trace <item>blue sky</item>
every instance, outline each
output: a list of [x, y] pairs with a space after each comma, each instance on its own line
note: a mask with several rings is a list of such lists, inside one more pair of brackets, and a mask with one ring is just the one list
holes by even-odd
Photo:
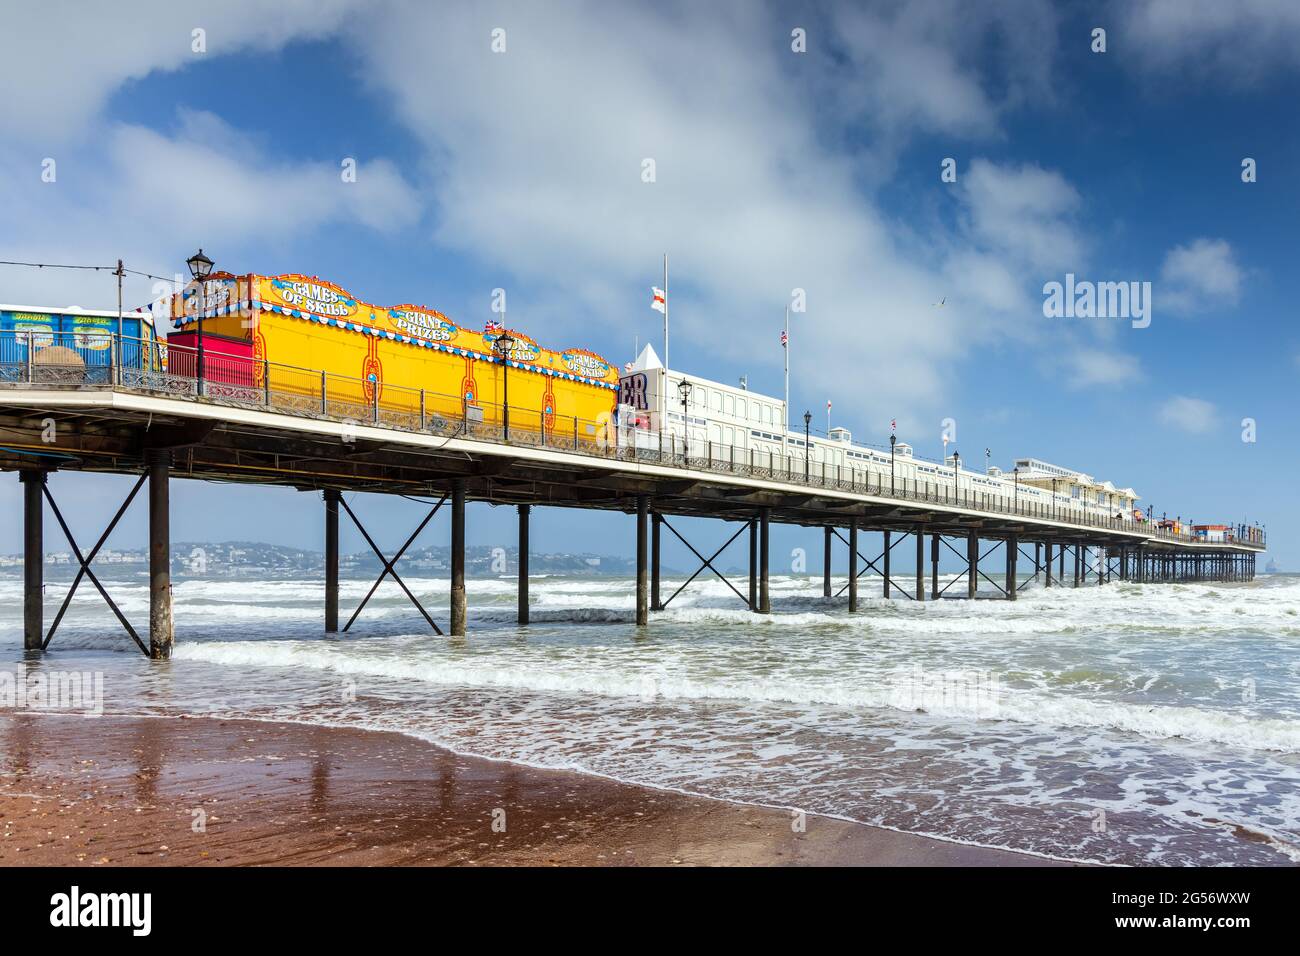
[[[169, 276], [198, 245], [231, 271], [319, 273], [371, 302], [428, 304], [471, 326], [486, 318], [492, 288], [507, 289], [512, 322], [550, 346], [588, 346], [619, 364], [660, 331], [647, 299], [665, 250], [672, 261], [673, 364], [777, 394], [781, 387], [780, 318], [793, 288], [806, 289], [809, 310], [792, 321], [792, 402], [821, 422], [826, 400], [859, 440], [885, 440], [892, 417], [920, 455], [939, 455], [941, 419], [955, 418], [964, 458], [1037, 456], [1133, 487], [1157, 510], [1208, 520], [1265, 521], [1280, 565], [1300, 561], [1300, 511], [1291, 492], [1300, 436], [1291, 410], [1300, 351], [1293, 315], [1300, 138], [1294, 99], [1300, 65], [1300, 13], [1283, 0], [1151, 0], [1120, 3], [612, 4], [333, 3], [156, 3], [129, 19], [105, 9], [62, 15], [54, 3], [7, 11], [0, 42], [0, 259], [112, 263]], [[260, 538], [318, 547], [321, 511], [314, 495], [179, 484], [175, 538]], [[1152, 282], [1152, 323], [1044, 317], [1042, 286], [1070, 272], [1088, 280]], [[116, 296], [109, 277], [0, 268], [0, 302], [110, 307]], [[625, 551], [632, 540], [630, 518], [543, 510], [536, 519], [535, 548]], [[120, 481], [60, 475], [77, 528], [87, 535], [109, 518]], [[420, 517], [409, 502], [364, 501], [385, 543], [396, 543]], [[471, 514], [472, 543], [508, 543], [513, 516], [484, 506]], [[789, 530], [776, 543], [820, 553], [814, 533]], [[0, 481], [2, 513], [17, 515], [18, 482]], [[143, 513], [113, 539], [123, 545], [143, 542]], [[18, 522], [4, 523], [0, 551], [19, 549]], [[346, 156], [360, 164], [356, 184], [337, 175]], [[128, 287], [132, 304], [153, 297], [148, 281]], [[40, 182], [43, 159], [57, 160], [57, 181]], [[1242, 183], [1243, 158], [1257, 161], [1258, 181]], [[1242, 442], [1242, 418], [1257, 421], [1257, 442]], [[957, 182], [940, 181], [946, 157], [956, 159]], [[806, 53], [791, 50], [792, 29], [806, 30]], [[1106, 53], [1091, 52], [1096, 27], [1106, 29]], [[506, 52], [491, 52], [494, 28], [505, 29]], [[656, 182], [640, 179], [645, 157], [656, 160]], [[193, 30], [205, 30], [205, 52], [193, 51]]]

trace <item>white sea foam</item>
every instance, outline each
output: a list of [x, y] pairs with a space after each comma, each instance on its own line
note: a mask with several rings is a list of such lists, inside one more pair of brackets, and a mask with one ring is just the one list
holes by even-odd
[[[695, 674], [688, 670], [671, 671], [654, 660], [631, 660], [611, 648], [587, 647], [576, 655], [549, 655], [545, 661], [499, 659], [435, 659], [350, 653], [345, 645], [323, 645], [318, 642], [276, 641], [272, 642], [200, 643], [179, 646], [178, 658], [255, 667], [272, 666], [327, 670], [341, 675], [375, 677], [460, 688], [507, 689], [560, 694], [643, 699], [647, 696], [683, 700], [816, 704], [848, 708], [892, 708], [905, 711], [922, 710], [947, 717], [1019, 721], [1038, 731], [1056, 728], [1101, 728], [1129, 732], [1152, 738], [1176, 737], [1253, 749], [1300, 753], [1300, 721], [1254, 718], [1240, 714], [1173, 706], [1150, 706], [1010, 689], [992, 685], [997, 675], [972, 676], [968, 671], [941, 671], [916, 677], [911, 671], [865, 675], [877, 683], [846, 682], [836, 674], [808, 674], [802, 678], [787, 669], [776, 675]], [[984, 691], [965, 693], [966, 685], [984, 679]], [[617, 666], [600, 666], [604, 653], [616, 654]]]
[[[79, 596], [50, 649], [57, 655], [87, 654], [111, 670], [110, 699], [176, 710], [380, 727], [408, 732], [467, 753], [587, 772], [746, 802], [788, 806], [970, 842], [1075, 859], [1139, 863], [1294, 862], [1300, 826], [1300, 578], [1268, 578], [1249, 585], [1116, 585], [1080, 589], [1027, 586], [1017, 602], [882, 600], [879, 579], [862, 579], [860, 614], [848, 615], [844, 598], [822, 599], [820, 578], [783, 575], [771, 580], [774, 614], [756, 615], [721, 581], [697, 579], [644, 629], [635, 628], [633, 581], [560, 577], [534, 581], [531, 625], [515, 625], [513, 578], [470, 580], [470, 636], [458, 642], [432, 635], [399, 589], [385, 583], [348, 635], [323, 636], [320, 582], [187, 579], [176, 583], [177, 662], [166, 672], [138, 666], [138, 653], [91, 589]], [[138, 627], [147, 622], [147, 589], [137, 577], [106, 584]], [[0, 584], [0, 641], [18, 647], [21, 588]], [[448, 587], [444, 577], [405, 577], [437, 620], [446, 621]], [[342, 586], [345, 618], [369, 589], [370, 580], [352, 579]], [[1100, 836], [1089, 827], [1096, 808], [1123, 822]], [[358, 693], [351, 704], [338, 703], [344, 680]], [[667, 597], [681, 581], [662, 582]]]

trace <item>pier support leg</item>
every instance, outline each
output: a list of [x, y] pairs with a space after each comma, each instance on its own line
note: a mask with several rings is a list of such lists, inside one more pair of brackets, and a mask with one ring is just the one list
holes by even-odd
[[325, 633], [338, 633], [339, 605], [339, 508], [340, 492], [336, 489], [325, 489], [323, 496], [325, 508]]
[[976, 596], [978, 585], [979, 541], [977, 532], [971, 530], [968, 534], [968, 598], [973, 600]]
[[856, 612], [858, 605], [858, 524], [857, 519], [850, 519], [849, 531], [849, 579], [848, 583], [849, 605], [849, 612]]
[[888, 600], [891, 596], [891, 538], [892, 536], [890, 531], [883, 531], [883, 596]]
[[760, 530], [759, 555], [760, 562], [759, 583], [759, 613], [767, 614], [771, 612], [769, 581], [770, 533], [770, 509], [765, 507], [760, 509], [759, 526]]
[[661, 514], [654, 512], [651, 517], [651, 610], [658, 611], [663, 609], [661, 601], [661, 535], [663, 519]]
[[637, 498], [637, 577], [636, 622], [637, 626], [644, 626], [648, 624], [649, 581], [647, 564], [648, 558], [648, 497], [640, 494]]
[[833, 532], [831, 527], [827, 526], [824, 530], [823, 590], [823, 597], [829, 599], [832, 595], [831, 575], [832, 557], [832, 544]]
[[748, 598], [751, 612], [758, 612], [758, 524], [757, 519], [751, 518], [748, 523], [749, 527], [749, 583]]
[[917, 602], [924, 602], [926, 598], [925, 591], [925, 573], [924, 534], [918, 529], [915, 533], [916, 543], [915, 593]]
[[1017, 571], [1018, 551], [1018, 538], [1012, 537], [1006, 540], [1005, 545], [1007, 562], [1005, 587], [1008, 600], [1015, 601], [1018, 595]]
[[1034, 580], [1036, 581], [1040, 578], [1042, 564], [1041, 557], [1042, 546], [1041, 543], [1035, 543], [1034, 570]]
[[1065, 569], [1065, 561], [1067, 546], [1063, 544], [1058, 547], [1058, 583], [1063, 586]]
[[1045, 577], [1045, 588], [1052, 588], [1052, 579], [1053, 549], [1051, 543], [1044, 543], [1044, 547], [1046, 559], [1044, 563]]
[[1074, 569], [1074, 578], [1073, 587], [1078, 588], [1081, 582], [1081, 571], [1082, 567], [1081, 558], [1081, 545], [1077, 544], [1073, 547]]
[[521, 503], [518, 507], [518, 612], [517, 616], [519, 625], [527, 625], [529, 621], [529, 559], [530, 545], [529, 541], [530, 505]]
[[467, 614], [467, 599], [465, 585], [465, 479], [454, 479], [452, 484], [451, 547], [450, 561], [451, 569], [450, 598], [450, 635], [454, 637], [466, 636]]
[[931, 534], [931, 600], [938, 600], [939, 596], [938, 578], [939, 574], [938, 568], [939, 564], [940, 537], [938, 533]]
[[145, 454], [149, 473], [149, 509], [150, 659], [165, 660], [170, 658], [174, 639], [171, 582], [170, 575], [169, 484], [171, 453], [168, 449], [151, 449]]
[[43, 487], [48, 477], [44, 470], [23, 470], [19, 474], [24, 494], [24, 650], [38, 650], [42, 648], [44, 635], [43, 622], [43, 507]]

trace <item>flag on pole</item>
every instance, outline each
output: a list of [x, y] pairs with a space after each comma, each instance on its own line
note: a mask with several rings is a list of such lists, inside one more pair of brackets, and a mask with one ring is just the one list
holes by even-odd
[[[891, 418], [891, 433], [896, 432], [896, 420]], [[946, 446], [946, 439], [945, 444]]]
[[830, 411], [832, 407], [832, 403], [829, 399], [826, 404], [827, 410]]
[[484, 329], [485, 333], [498, 333], [503, 331], [504, 327], [501, 323], [493, 319], [489, 319], [485, 324]]
[[664, 313], [666, 312], [666, 296], [665, 291], [657, 287], [652, 287], [652, 309]]
[[783, 330], [780, 338], [781, 344], [783, 348], [788, 348], [788, 333], [784, 330]]

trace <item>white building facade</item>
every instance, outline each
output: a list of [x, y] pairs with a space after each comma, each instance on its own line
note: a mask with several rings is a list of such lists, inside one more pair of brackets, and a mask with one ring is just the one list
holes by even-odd
[[[1028, 459], [1017, 460], [1019, 473], [990, 468], [987, 474], [955, 466], [952, 457], [942, 463], [915, 457], [910, 445], [900, 441], [892, 448], [852, 442], [851, 432], [844, 427], [831, 428], [828, 436], [810, 434], [806, 445], [802, 414], [790, 416], [790, 428], [785, 427], [786, 409], [782, 399], [664, 367], [652, 346], [647, 345], [621, 376], [618, 422], [618, 444], [709, 460], [718, 464], [754, 467], [801, 476], [806, 469], [812, 475], [866, 483], [886, 491], [998, 503], [1007, 507], [1036, 507], [1043, 513], [1071, 508], [1098, 517], [1135, 519], [1133, 490], [1097, 483], [1082, 473]], [[1038, 464], [1060, 472], [1043, 471]]]

